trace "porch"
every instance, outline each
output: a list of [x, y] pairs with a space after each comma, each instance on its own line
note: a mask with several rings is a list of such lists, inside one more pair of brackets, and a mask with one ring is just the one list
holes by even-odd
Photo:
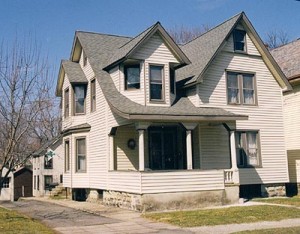
[[193, 191], [204, 191], [224, 189], [226, 185], [239, 185], [239, 176], [236, 158], [236, 149], [235, 132], [225, 123], [183, 123], [152, 123], [141, 122], [112, 129], [109, 136], [110, 147], [109, 162], [108, 184], [107, 188], [111, 190], [129, 192], [138, 194]]

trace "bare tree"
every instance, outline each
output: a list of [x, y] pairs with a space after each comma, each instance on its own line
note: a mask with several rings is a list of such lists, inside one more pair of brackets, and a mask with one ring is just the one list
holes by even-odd
[[[47, 128], [52, 122], [45, 124], [45, 117], [53, 107], [53, 100], [49, 92], [50, 91], [49, 72], [50, 68], [48, 67], [47, 58], [43, 57], [40, 48], [34, 40], [21, 42], [16, 39], [12, 46], [4, 47], [3, 42], [0, 48], [0, 192], [4, 181], [11, 171], [22, 165], [31, 157], [33, 153], [49, 135]], [[38, 139], [38, 134], [43, 139]]]
[[287, 44], [289, 42], [289, 38], [287, 32], [286, 32], [282, 30], [273, 30], [269, 32], [268, 31], [267, 36], [265, 42], [268, 48], [272, 49]]
[[177, 44], [184, 44], [192, 40], [206, 32], [212, 28], [208, 25], [203, 24], [202, 26], [191, 28], [188, 27], [183, 25], [179, 26], [177, 25], [167, 30], [170, 35]]

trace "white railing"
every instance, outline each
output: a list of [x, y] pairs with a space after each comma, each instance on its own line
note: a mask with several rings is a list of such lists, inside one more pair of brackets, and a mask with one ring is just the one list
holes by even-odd
[[224, 180], [225, 184], [238, 184], [239, 182], [239, 173], [238, 169], [226, 169], [228, 170], [224, 170]]
[[233, 173], [235, 173], [231, 170], [224, 170], [224, 180], [226, 184], [231, 183], [233, 183]]

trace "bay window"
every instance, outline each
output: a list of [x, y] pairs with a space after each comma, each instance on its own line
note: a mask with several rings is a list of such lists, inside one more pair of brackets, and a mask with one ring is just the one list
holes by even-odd
[[85, 108], [86, 90], [86, 85], [74, 85], [74, 113], [75, 115], [80, 114], [84, 114], [85, 112]]
[[76, 171], [79, 172], [86, 172], [86, 139], [84, 138], [79, 138], [77, 139], [76, 140]]

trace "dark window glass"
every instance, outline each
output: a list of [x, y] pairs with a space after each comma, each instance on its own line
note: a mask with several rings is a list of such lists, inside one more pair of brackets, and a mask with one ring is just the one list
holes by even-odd
[[7, 178], [3, 181], [2, 182], [2, 186], [0, 187], [5, 188], [9, 188], [9, 182], [10, 180], [11, 179]]
[[50, 189], [53, 182], [53, 178], [52, 175], [45, 175], [44, 178], [44, 188], [45, 190], [49, 190]]
[[170, 92], [174, 94], [175, 92], [175, 84], [176, 86], [175, 79], [175, 70], [171, 69], [170, 70]]
[[92, 112], [96, 110], [96, 86], [95, 79], [91, 81], [91, 112]]
[[140, 87], [140, 65], [133, 65], [129, 66], [125, 66], [124, 68], [125, 78], [125, 89], [139, 89]]
[[68, 117], [69, 117], [69, 88], [65, 90], [64, 101], [64, 114], [65, 118]]
[[163, 77], [162, 79], [163, 73], [163, 66], [150, 66], [150, 99], [153, 100], [163, 100]]
[[70, 152], [69, 145], [69, 141], [65, 141], [65, 171], [69, 171], [70, 169]]
[[85, 112], [85, 104], [86, 90], [86, 86], [84, 85], [78, 85], [74, 86], [74, 96], [75, 114], [84, 114]]
[[237, 51], [246, 51], [245, 43], [246, 39], [245, 41], [246, 32], [242, 30], [234, 30], [233, 36], [234, 40], [234, 50]]
[[44, 168], [47, 169], [53, 169], [53, 155], [51, 151], [49, 151], [44, 157]]

